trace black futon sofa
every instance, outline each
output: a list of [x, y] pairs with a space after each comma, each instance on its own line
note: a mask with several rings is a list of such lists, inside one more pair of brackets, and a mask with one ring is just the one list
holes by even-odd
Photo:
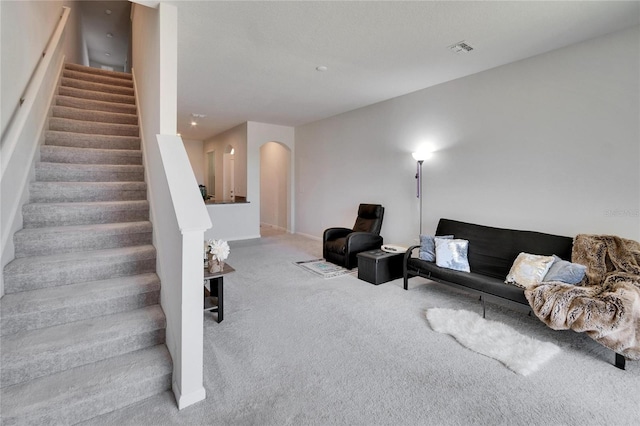
[[[453, 284], [470, 292], [494, 296], [524, 305], [529, 305], [522, 288], [504, 283], [513, 263], [520, 252], [542, 255], [556, 255], [565, 260], [571, 261], [573, 238], [536, 232], [506, 229], [468, 223], [442, 218], [438, 223], [435, 236], [453, 235], [457, 239], [469, 240], [468, 259], [471, 273], [467, 273], [439, 267], [435, 262], [428, 262], [412, 256], [414, 250], [419, 249], [419, 245], [411, 246], [404, 255], [403, 269], [404, 289], [408, 290], [408, 279], [417, 276], [448, 284]], [[624, 369], [625, 359], [622, 355], [616, 354], [615, 366]], [[485, 309], [484, 298], [481, 297], [484, 317]]]

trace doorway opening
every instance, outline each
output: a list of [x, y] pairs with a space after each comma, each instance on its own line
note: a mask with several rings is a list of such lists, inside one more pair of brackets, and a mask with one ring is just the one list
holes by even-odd
[[291, 166], [291, 150], [285, 145], [278, 142], [273, 141], [263, 144], [260, 148], [260, 225], [261, 235], [273, 235], [279, 233], [291, 232], [291, 220], [290, 216], [291, 206], [291, 178], [290, 174]]
[[215, 199], [215, 150], [211, 151], [206, 153], [207, 166], [207, 180], [206, 184], [207, 196], [211, 198]]
[[235, 202], [235, 149], [231, 145], [227, 145], [223, 154], [223, 182], [222, 201], [228, 201]]

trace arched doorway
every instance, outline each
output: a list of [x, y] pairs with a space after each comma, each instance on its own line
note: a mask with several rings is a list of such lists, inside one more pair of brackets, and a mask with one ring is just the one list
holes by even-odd
[[290, 192], [291, 182], [290, 172], [291, 168], [291, 150], [285, 145], [274, 141], [263, 144], [260, 148], [260, 219], [261, 231], [291, 232], [291, 220], [290, 216], [291, 206], [291, 196]]

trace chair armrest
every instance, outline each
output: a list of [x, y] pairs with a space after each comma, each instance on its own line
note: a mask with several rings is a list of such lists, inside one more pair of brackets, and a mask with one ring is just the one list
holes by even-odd
[[334, 228], [329, 228], [324, 231], [323, 238], [323, 242], [329, 241], [345, 237], [349, 234], [353, 232], [353, 230], [348, 228], [336, 227], [332, 227]]
[[363, 232], [351, 232], [346, 238], [345, 247], [346, 245], [346, 253], [358, 252], [366, 250], [378, 248], [382, 245], [383, 237], [379, 235], [373, 233]]

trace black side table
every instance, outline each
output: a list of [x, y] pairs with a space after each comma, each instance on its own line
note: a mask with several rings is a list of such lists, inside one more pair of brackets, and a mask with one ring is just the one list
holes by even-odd
[[210, 291], [204, 286], [204, 311], [217, 312], [217, 322], [219, 323], [223, 321], [224, 310], [223, 297], [223, 275], [235, 271], [235, 269], [226, 263], [225, 263], [222, 271], [210, 273], [206, 267], [204, 273], [204, 280], [209, 282]]
[[403, 262], [404, 252], [391, 253], [378, 249], [357, 254], [358, 262], [358, 278], [376, 285], [383, 283], [402, 277], [403, 273]]

